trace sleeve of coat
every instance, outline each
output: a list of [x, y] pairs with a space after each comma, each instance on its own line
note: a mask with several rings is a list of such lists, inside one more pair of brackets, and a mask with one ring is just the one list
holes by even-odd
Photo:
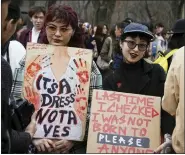
[[103, 79], [103, 90], [107, 90], [116, 91], [117, 89], [115, 85], [116, 81], [115, 83], [115, 77], [114, 79], [115, 75], [115, 73], [116, 72], [112, 71]]
[[20, 132], [12, 129], [11, 136], [11, 153], [27, 153], [28, 151], [29, 146], [31, 143], [31, 137], [29, 133], [25, 132]]
[[100, 55], [103, 60], [107, 62], [110, 62], [111, 58], [111, 57], [108, 56], [109, 51], [110, 47], [110, 42], [111, 44], [110, 39], [108, 36], [105, 41], [101, 50]]
[[[161, 131], [163, 135], [167, 133], [170, 134], [172, 134], [173, 130], [175, 126], [175, 118], [172, 116], [167, 112], [162, 109], [162, 105], [161, 108]], [[155, 65], [157, 69], [156, 72], [160, 72], [159, 82], [158, 84], [157, 91], [158, 89], [157, 96], [158, 96], [162, 97], [164, 94], [164, 86], [166, 78], [166, 75], [163, 68], [160, 65], [156, 64]]]
[[179, 99], [179, 88], [178, 81], [179, 77], [178, 76], [179, 72], [177, 68], [180, 68], [177, 65], [178, 60], [177, 59], [176, 57], [175, 57], [172, 62], [170, 68], [168, 72], [166, 81], [165, 83], [164, 94], [162, 102], [162, 108], [166, 111], [173, 116], [175, 115], [177, 106]]

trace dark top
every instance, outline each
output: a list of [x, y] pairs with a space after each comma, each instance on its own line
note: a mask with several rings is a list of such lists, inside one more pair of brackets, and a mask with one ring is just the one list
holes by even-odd
[[[32, 29], [27, 29], [22, 32], [21, 33], [21, 34], [18, 40], [26, 49], [27, 42], [31, 42], [31, 37]], [[37, 42], [38, 43], [42, 43], [46, 36], [45, 33], [45, 29], [44, 28], [42, 29], [41, 30], [39, 34], [39, 36]]]
[[1, 136], [2, 134], [1, 143], [1, 149], [2, 153], [27, 153], [28, 151], [29, 144], [31, 143], [31, 137], [29, 133], [16, 131], [17, 130], [12, 130], [11, 125], [11, 109], [9, 105], [9, 100], [11, 92], [12, 84], [12, 73], [10, 65], [6, 61], [2, 56], [1, 58], [1, 106], [2, 104], [1, 111]]
[[[142, 59], [141, 61], [135, 64], [131, 65], [123, 63], [121, 65], [119, 69], [113, 71], [104, 79], [103, 84], [103, 89], [105, 90], [109, 90], [128, 93], [132, 93], [146, 95], [162, 97], [164, 93], [164, 85], [166, 76], [164, 71], [160, 65], [156, 64], [150, 64], [146, 62], [146, 61]], [[175, 126], [175, 119], [169, 114], [163, 110], [161, 112], [161, 129], [163, 134], [167, 133], [172, 134], [173, 130]]]
[[99, 55], [103, 46], [103, 44], [107, 36], [105, 35], [101, 35], [103, 36], [95, 36], [94, 39], [96, 42], [98, 55]]
[[1, 153], [10, 153], [10, 144], [11, 126], [10, 122], [11, 118], [11, 112], [9, 106], [9, 97], [11, 92], [12, 80], [12, 72], [10, 66], [2, 56], [1, 58], [1, 136], [2, 134], [1, 141]]

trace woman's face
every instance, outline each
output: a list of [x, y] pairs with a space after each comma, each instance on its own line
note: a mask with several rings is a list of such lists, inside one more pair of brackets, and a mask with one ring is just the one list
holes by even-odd
[[107, 34], [107, 30], [108, 32], [106, 25], [104, 25], [103, 30], [103, 34]]
[[116, 37], [120, 37], [122, 32], [121, 33], [121, 28], [118, 28], [116, 25], [115, 29], [115, 33]]
[[66, 25], [65, 24], [61, 22], [54, 21], [52, 22], [48, 22], [46, 26], [46, 33], [49, 44], [59, 46], [67, 46], [74, 32], [70, 24], [66, 28]]
[[98, 26], [94, 26], [94, 29], [93, 27], [94, 35], [96, 33], [97, 27]]
[[146, 40], [140, 39], [140, 37], [133, 38], [128, 36], [120, 45], [122, 49], [122, 53], [126, 63], [131, 64], [133, 64], [137, 62], [143, 58], [145, 54], [146, 50], [147, 52], [148, 45]]

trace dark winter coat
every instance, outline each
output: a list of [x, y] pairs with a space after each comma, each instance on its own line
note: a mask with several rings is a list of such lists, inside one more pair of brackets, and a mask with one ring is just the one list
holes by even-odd
[[28, 148], [31, 143], [31, 137], [29, 133], [24, 132], [20, 132], [12, 129], [11, 124], [12, 117], [11, 119], [11, 109], [9, 105], [9, 101], [12, 85], [12, 72], [10, 66], [2, 56], [1, 59], [1, 136], [2, 134], [1, 141], [1, 153], [26, 153], [28, 152]]
[[[146, 95], [154, 96], [163, 97], [164, 91], [164, 85], [166, 77], [165, 73], [161, 66], [157, 64], [151, 64], [147, 63], [144, 59], [142, 59], [139, 65], [140, 65], [140, 69], [138, 70], [133, 69], [135, 68], [129, 68], [127, 73], [133, 75], [126, 75], [125, 69], [126, 70], [127, 65], [122, 64], [118, 70], [113, 71], [104, 79], [103, 84], [103, 89], [105, 90], [109, 90], [128, 93], [132, 93]], [[175, 124], [175, 119], [169, 114], [163, 110], [161, 108], [161, 130], [163, 134], [167, 133], [172, 134]], [[132, 81], [130, 80], [133, 79]]]

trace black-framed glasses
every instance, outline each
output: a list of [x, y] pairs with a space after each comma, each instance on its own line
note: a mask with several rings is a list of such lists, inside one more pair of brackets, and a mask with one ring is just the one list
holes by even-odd
[[140, 51], [146, 51], [148, 47], [148, 44], [140, 43], [141, 44], [136, 44], [136, 42], [134, 41], [128, 40], [124, 40], [124, 42], [126, 42], [128, 47], [131, 49], [133, 49], [138, 45], [139, 52]]

